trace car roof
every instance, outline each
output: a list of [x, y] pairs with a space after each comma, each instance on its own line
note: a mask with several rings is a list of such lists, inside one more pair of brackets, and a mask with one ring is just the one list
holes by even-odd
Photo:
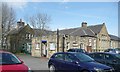
[[107, 48], [109, 49], [105, 49], [108, 50], [115, 50], [119, 48]]
[[79, 52], [55, 52], [57, 53], [53, 53], [56, 54], [77, 54]]
[[1, 50], [0, 49], [0, 53], [5, 53], [12, 54], [12, 53], [7, 51]]
[[58, 53], [54, 53], [54, 55], [57, 54], [82, 54], [84, 53], [76, 52], [56, 52]]
[[70, 48], [73, 49], [83, 49], [81, 48]]
[[104, 54], [112, 54], [110, 55], [114, 54], [118, 54], [117, 53], [105, 52], [95, 52], [91, 53], [88, 54], [99, 54], [101, 53]]

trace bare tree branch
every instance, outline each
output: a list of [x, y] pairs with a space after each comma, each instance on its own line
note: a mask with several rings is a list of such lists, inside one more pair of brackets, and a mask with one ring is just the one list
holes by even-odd
[[4, 38], [6, 34], [6, 32], [7, 34], [9, 30], [10, 31], [15, 24], [16, 20], [16, 16], [15, 12], [12, 7], [8, 6], [8, 4], [6, 3], [2, 3], [2, 11], [1, 9], [2, 15], [2, 24], [1, 22], [2, 26], [1, 24], [2, 28], [2, 39], [1, 44], [3, 48], [3, 42], [5, 42]]
[[2, 22], [4, 29], [3, 27], [4, 32], [7, 32], [11, 30], [9, 29], [11, 29], [14, 24], [15, 26], [16, 19], [15, 10], [14, 12], [13, 8], [10, 7], [6, 4], [8, 3], [2, 3]]
[[33, 28], [41, 30], [40, 31], [41, 36], [40, 34], [41, 37], [44, 29], [45, 30], [48, 26], [48, 22], [49, 24], [51, 20], [50, 16], [46, 15], [48, 14], [42, 13], [37, 13], [36, 15], [29, 17], [30, 23], [33, 27]]

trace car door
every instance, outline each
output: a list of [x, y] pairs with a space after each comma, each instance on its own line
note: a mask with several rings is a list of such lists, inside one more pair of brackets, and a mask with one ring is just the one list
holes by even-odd
[[55, 66], [57, 69], [58, 70], [64, 70], [64, 67], [63, 66], [65, 61], [64, 60], [64, 54], [60, 53], [60, 54], [55, 55], [54, 61], [53, 61]]
[[104, 54], [100, 53], [94, 53], [92, 56], [94, 60], [100, 63], [105, 64], [104, 58]]
[[113, 55], [109, 54], [105, 54], [105, 64], [109, 66], [114, 67], [116, 64], [116, 62], [114, 62], [115, 58]]
[[68, 72], [72, 71], [70, 72], [74, 71], [74, 72], [78, 71], [78, 61], [76, 57], [74, 55], [70, 54], [65, 54], [65, 63], [63, 67], [66, 68], [64, 69], [68, 71]]

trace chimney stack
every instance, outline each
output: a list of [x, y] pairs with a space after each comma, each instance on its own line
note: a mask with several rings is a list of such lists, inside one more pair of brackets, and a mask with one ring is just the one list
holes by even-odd
[[18, 29], [22, 27], [24, 27], [25, 23], [21, 21], [23, 20], [21, 18], [20, 21], [17, 22], [17, 27]]
[[87, 22], [82, 22], [82, 27], [87, 27]]

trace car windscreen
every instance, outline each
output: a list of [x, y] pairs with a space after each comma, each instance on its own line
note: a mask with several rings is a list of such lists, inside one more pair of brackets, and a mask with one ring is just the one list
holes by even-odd
[[75, 56], [82, 62], [89, 62], [94, 61], [94, 59], [87, 55], [82, 53], [76, 53]]
[[116, 57], [120, 59], [120, 54], [115, 54]]
[[71, 49], [67, 51], [70, 52], [78, 52], [85, 53], [85, 50], [81, 49]]
[[21, 62], [14, 54], [4, 53], [0, 53], [0, 64], [2, 65], [6, 65], [9, 64], [7, 65], [12, 64], [21, 64]]

